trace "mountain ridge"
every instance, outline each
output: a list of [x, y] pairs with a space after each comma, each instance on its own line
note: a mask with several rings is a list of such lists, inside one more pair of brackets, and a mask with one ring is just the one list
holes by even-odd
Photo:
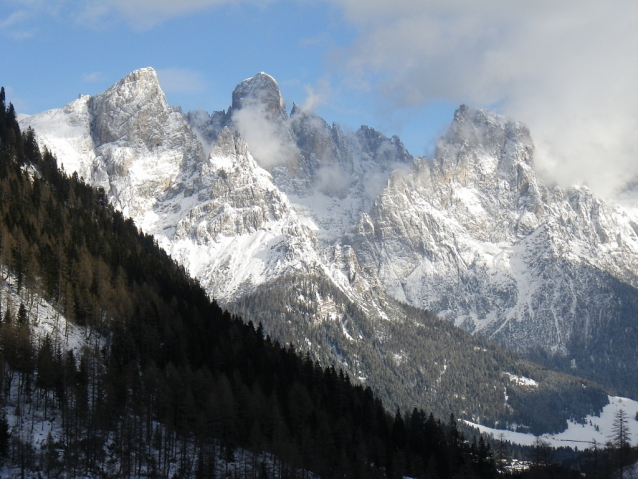
[[[434, 159], [413, 158], [396, 137], [389, 139], [366, 126], [352, 134], [294, 106], [288, 117], [273, 78], [265, 75], [256, 82], [268, 84], [267, 109], [257, 91], [246, 88], [250, 98], [245, 109], [239, 91], [227, 112], [181, 114], [161, 101], [155, 106], [166, 121], [128, 142], [103, 144], [94, 156], [84, 154], [85, 161], [112, 167], [85, 168], [94, 184], [108, 184], [109, 200], [128, 214], [200, 280], [211, 296], [230, 306], [236, 304], [258, 315], [259, 303], [247, 306], [245, 299], [291, 276], [323, 278], [348, 299], [334, 307], [314, 305], [318, 315], [297, 326], [302, 337], [322, 316], [334, 321], [347, 311], [348, 302], [366, 304], [365, 320], [357, 314], [360, 329], [388, 319], [399, 310], [388, 306], [390, 297], [436, 313], [475, 334], [482, 334], [569, 372], [579, 373], [631, 394], [638, 394], [623, 380], [637, 369], [630, 364], [635, 353], [627, 345], [619, 351], [603, 346], [592, 361], [576, 346], [593, 341], [592, 333], [628, 328], [634, 338], [630, 310], [637, 297], [633, 267], [638, 257], [638, 241], [628, 219], [583, 188], [566, 191], [541, 185], [533, 172], [533, 142], [525, 126], [489, 112], [460, 107], [448, 133], [439, 143]], [[51, 132], [40, 115], [25, 119], [52, 151], [76, 148], [87, 143], [84, 128], [73, 142]], [[337, 341], [342, 354], [333, 356], [355, 374], [357, 339], [346, 330]], [[164, 158], [172, 167], [157, 177], [149, 161]], [[155, 132], [173, 128], [169, 143], [154, 146]], [[266, 125], [270, 136], [267, 146], [252, 129]], [[627, 363], [610, 379], [609, 370], [619, 358]], [[141, 179], [124, 178], [118, 164]], [[599, 251], [612, 252], [611, 259], [599, 258]], [[619, 324], [605, 330], [610, 317]]]

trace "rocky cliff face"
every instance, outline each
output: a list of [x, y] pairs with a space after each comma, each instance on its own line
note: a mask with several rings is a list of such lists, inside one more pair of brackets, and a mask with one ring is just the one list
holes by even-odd
[[[282, 302], [279, 321], [291, 321], [291, 311], [316, 311], [297, 326], [293, 339], [312, 344], [313, 327], [325, 321], [335, 321], [337, 335], [326, 343], [332, 355], [354, 374], [369, 377], [375, 363], [390, 375], [397, 356], [410, 363], [411, 352], [400, 348], [409, 343], [409, 315], [391, 299], [434, 312], [470, 332], [492, 338], [512, 348], [609, 384], [622, 385], [622, 375], [638, 373], [635, 345], [638, 333], [632, 313], [638, 305], [638, 238], [629, 217], [583, 188], [564, 190], [543, 185], [534, 174], [534, 147], [527, 127], [489, 112], [460, 107], [448, 132], [440, 141], [433, 159], [412, 157], [397, 137], [389, 138], [365, 126], [352, 133], [294, 105], [289, 116], [275, 80], [263, 72], [238, 84], [228, 111], [183, 113], [167, 105], [152, 68], [133, 72], [101, 95], [77, 99], [61, 109], [29, 117], [22, 124], [33, 126], [40, 140], [59, 156], [67, 171], [74, 171], [107, 191], [112, 203], [152, 235], [222, 303], [238, 305], [259, 317], [257, 296], [275, 285]], [[393, 345], [382, 359], [363, 358], [357, 345], [367, 341]], [[401, 323], [390, 340], [383, 322], [399, 318]], [[331, 295], [319, 294], [305, 283], [323, 281]], [[612, 365], [623, 365], [610, 381]], [[362, 305], [354, 315], [351, 304]]]
[[[433, 160], [417, 159], [409, 172], [394, 173], [368, 213], [363, 215], [347, 241], [355, 250], [359, 263], [371, 275], [376, 275], [389, 293], [401, 301], [433, 311], [469, 331], [483, 334], [513, 349], [525, 352], [542, 350], [547, 354], [571, 358], [570, 366], [583, 375], [600, 368], [601, 358], [592, 359], [579, 347], [599, 341], [601, 333], [612, 319], [635, 331], [635, 321], [629, 309], [636, 299], [638, 240], [629, 217], [620, 210], [610, 206], [583, 187], [564, 190], [542, 186], [533, 170], [533, 146], [527, 127], [485, 111], [462, 106], [457, 112], [447, 135], [440, 140]], [[614, 353], [610, 346], [604, 355], [634, 355], [628, 351]], [[619, 281], [630, 286], [621, 293], [616, 286]]]
[[267, 119], [276, 122], [285, 122], [288, 117], [283, 98], [281, 95], [277, 82], [269, 75], [262, 71], [253, 77], [247, 79], [238, 84], [232, 94], [232, 104], [229, 110], [231, 114], [242, 110], [254, 108], [261, 110]]
[[206, 112], [189, 112], [186, 116], [191, 126], [205, 146], [212, 145], [223, 128], [238, 132], [246, 141], [258, 165], [270, 173], [277, 188], [288, 196], [301, 220], [313, 230], [323, 246], [331, 246], [356, 223], [360, 214], [367, 211], [394, 169], [407, 165], [412, 161], [412, 157], [397, 137], [388, 138], [371, 128], [362, 127], [356, 132], [345, 131], [337, 124], [329, 125], [320, 117], [293, 104], [289, 117], [276, 80], [264, 73], [260, 73], [239, 83], [232, 94], [232, 103], [228, 111]]
[[317, 268], [318, 260], [313, 248], [313, 233], [302, 225], [286, 197], [274, 186], [270, 174], [258, 166], [248, 150], [246, 143], [239, 134], [224, 128], [219, 134], [217, 140], [197, 174], [196, 195], [185, 204], [174, 207], [183, 211], [175, 225], [174, 233], [166, 237], [170, 252], [196, 275], [212, 296], [224, 301], [240, 296], [260, 285], [287, 274], [304, 273]]

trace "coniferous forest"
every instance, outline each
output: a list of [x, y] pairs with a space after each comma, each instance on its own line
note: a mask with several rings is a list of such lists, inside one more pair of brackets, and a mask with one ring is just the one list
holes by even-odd
[[[499, 477], [495, 449], [482, 437], [466, 440], [453, 414], [442, 420], [420, 409], [388, 412], [370, 388], [356, 384], [342, 371], [316, 362], [289, 346], [271, 340], [261, 327], [222, 310], [153, 240], [108, 204], [104, 192], [60, 171], [52, 153], [40, 150], [33, 131], [20, 132], [13, 106], [6, 103], [4, 89], [0, 93], [0, 283], [20, 295], [20, 304], [0, 303], [0, 402], [4, 414], [0, 419], [0, 470], [23, 477], [256, 477], [440, 478], [469, 477], [482, 478]], [[32, 326], [38, 322], [38, 304], [44, 301], [54, 306], [68, 321], [85, 329], [89, 340], [80, 351], [69, 350], [48, 336], [36, 337]], [[61, 428], [40, 445], [33, 442], [35, 415], [57, 421]], [[570, 477], [577, 472], [552, 468], [553, 477]]]

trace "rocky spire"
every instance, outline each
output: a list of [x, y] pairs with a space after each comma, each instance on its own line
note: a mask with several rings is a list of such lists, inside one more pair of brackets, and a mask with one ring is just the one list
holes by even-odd
[[262, 109], [269, 119], [279, 119], [283, 121], [287, 120], [287, 115], [284, 101], [282, 97], [277, 83], [274, 78], [263, 72], [261, 72], [256, 75], [243, 81], [237, 85], [232, 95], [231, 113], [244, 108], [251, 107]]
[[168, 105], [164, 94], [160, 87], [155, 70], [149, 67], [136, 70], [125, 77], [104, 92], [91, 98], [89, 105], [92, 118], [91, 130], [93, 138], [97, 147], [103, 144], [124, 140], [130, 143], [141, 141], [150, 149], [161, 143], [164, 131], [163, 126], [172, 110]]
[[474, 185], [484, 188], [496, 188], [502, 181], [506, 181], [513, 190], [528, 191], [525, 185], [534, 178], [533, 165], [534, 147], [529, 130], [524, 124], [482, 109], [473, 109], [461, 104], [455, 113], [453, 121], [446, 135], [440, 139], [436, 149], [434, 162], [436, 175], [445, 182], [453, 180], [465, 186]]

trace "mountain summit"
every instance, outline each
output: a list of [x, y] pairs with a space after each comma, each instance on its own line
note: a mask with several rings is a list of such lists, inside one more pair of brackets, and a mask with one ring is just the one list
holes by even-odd
[[288, 117], [284, 101], [282, 97], [277, 83], [274, 78], [263, 72], [261, 72], [256, 75], [243, 81], [237, 85], [232, 94], [232, 104], [229, 112], [234, 112], [246, 108], [257, 108], [263, 111], [270, 120], [277, 119], [284, 122]]
[[131, 73], [104, 92], [91, 98], [89, 105], [92, 117], [92, 134], [96, 147], [109, 143], [124, 141], [132, 144], [138, 142], [143, 143], [147, 149], [153, 149], [162, 143], [165, 131], [164, 127], [171, 112], [163, 92], [160, 87], [156, 73], [152, 68], [142, 68]]
[[[560, 363], [564, 369], [626, 387], [625, 374], [637, 356], [630, 347], [622, 353], [604, 344], [622, 330], [637, 332], [632, 311], [637, 299], [638, 238], [630, 218], [622, 211], [612, 207], [582, 186], [566, 190], [544, 186], [533, 171], [533, 146], [527, 127], [489, 112], [460, 107], [447, 134], [439, 141], [434, 159], [416, 159], [410, 172], [394, 173], [367, 215], [363, 215], [351, 238], [360, 264], [370, 265], [389, 294], [414, 306], [434, 311], [470, 332], [482, 334], [515, 350]], [[598, 350], [600, 357], [589, 354]]]

